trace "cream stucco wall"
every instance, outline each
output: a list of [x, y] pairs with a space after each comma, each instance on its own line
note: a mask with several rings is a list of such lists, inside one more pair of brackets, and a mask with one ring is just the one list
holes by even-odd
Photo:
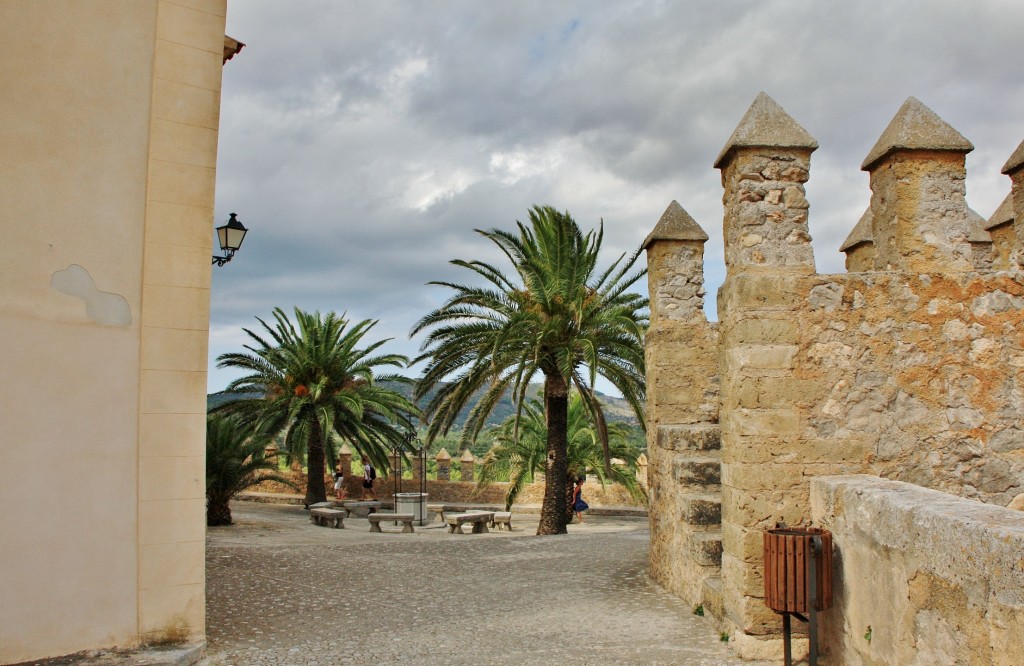
[[3, 0], [0, 9], [0, 230], [0, 340], [4, 341], [0, 418], [4, 463], [0, 468], [0, 590], [0, 663], [171, 638], [201, 638], [204, 633], [204, 422], [214, 179], [226, 0]]

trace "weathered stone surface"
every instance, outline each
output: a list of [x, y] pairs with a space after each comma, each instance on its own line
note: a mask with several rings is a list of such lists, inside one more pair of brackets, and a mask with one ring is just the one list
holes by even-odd
[[720, 429], [717, 425], [709, 424], [699, 424], [694, 426], [676, 425], [668, 425], [660, 426], [657, 431], [657, 443], [658, 447], [672, 451], [709, 451], [721, 449], [721, 440]]
[[702, 458], [682, 457], [676, 459], [673, 464], [673, 477], [681, 484], [688, 486], [712, 486], [720, 483], [721, 471], [721, 464], [718, 458]]

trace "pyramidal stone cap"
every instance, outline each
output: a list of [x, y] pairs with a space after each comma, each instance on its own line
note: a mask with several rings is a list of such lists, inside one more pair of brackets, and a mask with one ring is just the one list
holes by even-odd
[[818, 148], [818, 142], [801, 126], [776, 102], [764, 92], [760, 92], [755, 99], [719, 154], [714, 164], [714, 168], [724, 168], [733, 150], [746, 147], [808, 148], [812, 151]]
[[1022, 141], [1002, 168], [1001, 173], [1005, 174], [1009, 174], [1020, 168], [1024, 163], [1024, 141]]
[[986, 228], [986, 220], [978, 213], [968, 206], [967, 211], [967, 216], [969, 227], [968, 243], [992, 243], [991, 237]]
[[685, 211], [677, 201], [673, 200], [669, 205], [652, 231], [643, 242], [642, 248], [646, 249], [653, 242], [658, 240], [707, 241], [709, 237], [690, 215]]
[[873, 236], [872, 223], [873, 217], [870, 206], [865, 211], [858, 222], [840, 247], [840, 252], [845, 252], [862, 243], [873, 242]]
[[989, 219], [984, 228], [989, 231], [994, 228], [1014, 221], [1015, 214], [1013, 207], [1012, 194], [1008, 194], [993, 214]]
[[974, 149], [973, 144], [926, 106], [914, 97], [909, 97], [900, 108], [867, 156], [861, 166], [862, 170], [869, 171], [881, 160], [894, 152], [905, 150], [931, 150], [967, 153]]

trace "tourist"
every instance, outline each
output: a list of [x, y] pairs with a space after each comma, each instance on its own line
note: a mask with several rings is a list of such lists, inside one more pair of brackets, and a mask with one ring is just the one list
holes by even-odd
[[376, 473], [375, 468], [371, 465], [367, 456], [363, 455], [361, 458], [363, 465], [364, 473], [362, 485], [363, 490], [362, 495], [362, 500], [376, 500], [375, 494], [373, 490], [373, 482], [376, 477]]
[[573, 492], [573, 497], [572, 508], [575, 512], [577, 517], [578, 523], [583, 524], [582, 512], [589, 509], [589, 505], [582, 499], [582, 487], [585, 481], [585, 477], [581, 477], [576, 480]]
[[345, 498], [346, 494], [344, 486], [344, 474], [342, 462], [338, 461], [334, 474], [334, 484], [335, 496], [337, 500], [341, 500]]

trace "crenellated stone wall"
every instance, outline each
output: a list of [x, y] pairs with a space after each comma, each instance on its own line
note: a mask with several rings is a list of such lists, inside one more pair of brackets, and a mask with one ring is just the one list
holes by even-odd
[[[1013, 228], [1013, 239], [994, 246], [982, 219], [965, 205], [964, 157], [973, 146], [919, 101], [909, 98], [865, 160], [873, 201], [845, 245], [850, 273], [820, 276], [814, 272], [804, 191], [816, 142], [768, 96], [760, 94], [716, 161], [724, 185], [726, 279], [718, 294], [718, 327], [696, 313], [675, 317], [668, 284], [697, 283], [694, 264], [680, 254], [681, 241], [656, 232], [647, 241], [653, 331], [647, 342], [651, 468], [651, 574], [664, 585], [716, 614], [740, 654], [753, 658], [778, 657], [781, 621], [763, 602], [762, 532], [782, 519], [791, 525], [810, 518], [809, 483], [813, 477], [862, 472], [1003, 506], [1024, 489], [1024, 274], [987, 268], [1019, 266], [1024, 150], [1003, 169], [1012, 179], [1013, 220], [993, 225]], [[696, 556], [691, 545], [697, 531], [712, 533], [712, 525], [693, 526], [686, 511], [697, 488], [687, 458], [695, 458], [696, 433], [720, 435], [720, 475], [715, 475], [706, 456], [702, 478], [718, 481], [700, 488], [707, 499], [721, 502], [721, 570]], [[688, 395], [664, 392], [670, 386], [687, 387]], [[717, 411], [705, 401], [717, 398]]]

